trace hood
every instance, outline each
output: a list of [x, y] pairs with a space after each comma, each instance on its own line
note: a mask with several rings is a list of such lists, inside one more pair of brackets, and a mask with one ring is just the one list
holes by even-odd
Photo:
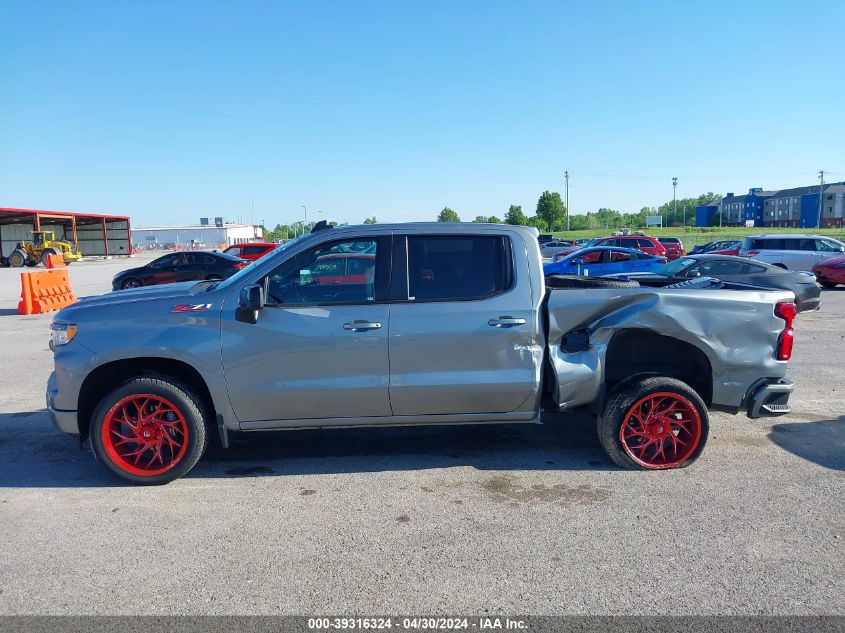
[[81, 298], [74, 304], [65, 308], [56, 314], [56, 320], [73, 320], [78, 312], [90, 309], [98, 309], [122, 306], [130, 306], [134, 303], [156, 301], [173, 301], [174, 305], [184, 302], [189, 303], [196, 302], [196, 295], [204, 293], [209, 284], [203, 282], [191, 281], [178, 283], [109, 292], [105, 294]]
[[136, 267], [134, 268], [122, 270], [114, 275], [113, 280], [116, 279], [138, 274], [138, 273], [145, 272], [149, 270], [147, 267]]
[[845, 256], [841, 255], [826, 258], [821, 260], [816, 264], [815, 268], [827, 267], [836, 265], [840, 265], [845, 264]]

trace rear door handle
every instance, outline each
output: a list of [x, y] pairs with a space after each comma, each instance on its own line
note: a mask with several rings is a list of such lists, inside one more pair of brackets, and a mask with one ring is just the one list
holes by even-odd
[[515, 318], [508, 316], [501, 316], [497, 318], [488, 320], [488, 325], [493, 327], [504, 328], [508, 328], [525, 324], [526, 320], [522, 318]]
[[345, 323], [343, 326], [344, 329], [350, 331], [357, 331], [376, 330], [381, 328], [382, 324], [378, 322], [369, 322], [365, 320], [356, 320], [349, 323]]

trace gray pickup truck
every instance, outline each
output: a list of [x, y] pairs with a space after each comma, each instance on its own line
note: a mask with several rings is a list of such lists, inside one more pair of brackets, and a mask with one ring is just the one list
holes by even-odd
[[47, 387], [47, 407], [58, 429], [90, 441], [95, 455], [111, 472], [134, 483], [165, 483], [186, 474], [198, 462], [213, 435], [226, 447], [233, 432], [358, 426], [540, 422], [542, 411], [587, 407], [596, 415], [599, 439], [614, 463], [626, 468], [667, 469], [690, 465], [702, 451], [708, 434], [708, 410], [744, 412], [751, 418], [787, 414], [792, 383], [784, 378], [792, 348], [794, 296], [782, 291], [650, 287], [623, 281], [544, 277], [536, 229], [503, 225], [455, 224], [376, 225], [332, 228], [321, 224], [310, 234], [286, 244], [225, 281], [185, 283], [120, 291], [84, 299], [58, 313], [51, 327], [55, 368]]

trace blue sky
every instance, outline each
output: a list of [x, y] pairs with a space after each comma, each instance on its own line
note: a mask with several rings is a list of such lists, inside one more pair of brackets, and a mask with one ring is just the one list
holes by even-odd
[[571, 170], [570, 199], [574, 214], [605, 206], [628, 212], [672, 198], [671, 176], [679, 176], [678, 196], [817, 183], [816, 170], [827, 169], [830, 180], [845, 180], [844, 2], [462, 2], [45, 2], [0, 0], [0, 206], [130, 213], [136, 225], [196, 222], [200, 216], [252, 217], [269, 225], [301, 218], [303, 204], [333, 220], [357, 223], [374, 214], [382, 221], [430, 220], [447, 204], [468, 220], [480, 214], [502, 216], [512, 203], [532, 214], [543, 189], [562, 191], [563, 169]]

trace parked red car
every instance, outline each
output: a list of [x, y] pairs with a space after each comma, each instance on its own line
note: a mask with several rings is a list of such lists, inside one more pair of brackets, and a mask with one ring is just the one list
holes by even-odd
[[687, 255], [680, 238], [674, 237], [658, 237], [658, 241], [665, 247], [668, 260], [672, 261], [677, 259], [682, 256]]
[[316, 267], [311, 273], [315, 279], [316, 283], [323, 285], [330, 284], [365, 284], [372, 283], [374, 279], [375, 263], [375, 255], [360, 253], [331, 253], [318, 258]]
[[274, 243], [263, 243], [254, 242], [234, 245], [227, 248], [222, 252], [248, 260], [257, 260], [274, 250], [279, 245]]
[[727, 248], [708, 251], [708, 254], [716, 254], [738, 256], [743, 243], [741, 241], [736, 243], [736, 245]]
[[845, 284], [845, 256], [836, 256], [828, 258], [822, 260], [813, 267], [812, 271], [816, 276], [818, 283], [825, 288], [833, 288], [839, 284]]
[[601, 239], [590, 246], [617, 246], [625, 248], [634, 249], [656, 256], [667, 257], [667, 249], [657, 238], [640, 235], [620, 235]]

